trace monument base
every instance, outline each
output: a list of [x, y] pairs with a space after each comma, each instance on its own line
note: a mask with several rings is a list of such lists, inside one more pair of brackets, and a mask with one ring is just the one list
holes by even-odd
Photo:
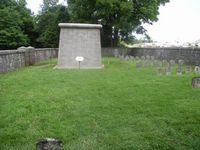
[[75, 66], [69, 67], [65, 67], [56, 65], [54, 68], [55, 69], [87, 69], [85, 70], [90, 69], [103, 69], [104, 67], [104, 65], [98, 67], [94, 66], [96, 67], [79, 67], [81, 68], [77, 67], [73, 67]]

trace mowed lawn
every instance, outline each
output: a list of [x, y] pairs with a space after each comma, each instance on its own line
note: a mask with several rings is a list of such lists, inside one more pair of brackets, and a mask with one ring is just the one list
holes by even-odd
[[105, 68], [100, 70], [62, 70], [52, 69], [57, 60], [46, 61], [43, 65], [49, 63], [52, 65], [42, 66], [35, 66], [19, 69], [15, 71], [4, 74], [0, 74], [0, 150], [34, 150], [37, 140], [48, 137], [59, 138], [64, 139], [64, 150], [114, 150], [155, 149], [184, 150], [192, 149], [196, 150], [200, 149], [200, 90], [191, 88], [191, 80], [194, 74], [178, 76], [173, 73], [169, 76], [163, 75], [159, 76], [154, 68], [148, 68], [136, 69], [133, 61], [124, 61], [114, 58], [104, 58], [103, 61]]

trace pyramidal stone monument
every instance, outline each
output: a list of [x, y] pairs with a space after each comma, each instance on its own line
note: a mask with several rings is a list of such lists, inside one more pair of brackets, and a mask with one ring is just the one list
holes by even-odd
[[61, 28], [60, 33], [59, 49], [58, 56], [58, 63], [56, 67], [56, 68], [67, 69], [98, 69], [102, 68], [101, 59], [101, 48], [100, 35], [100, 31], [102, 27], [102, 25], [98, 24], [88, 24], [68, 23], [60, 23], [59, 26]]

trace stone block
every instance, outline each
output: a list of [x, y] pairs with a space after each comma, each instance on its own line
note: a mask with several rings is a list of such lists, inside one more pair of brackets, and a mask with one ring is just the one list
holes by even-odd
[[195, 88], [200, 88], [200, 77], [193, 77], [192, 80], [192, 87]]
[[76, 57], [83, 57], [84, 59], [85, 60], [80, 63], [80, 68], [83, 69], [91, 69], [102, 68], [101, 59], [101, 51], [100, 34], [100, 30], [102, 27], [102, 25], [96, 24], [78, 24], [64, 23], [60, 23], [59, 26], [61, 28], [60, 35], [59, 49], [58, 56], [58, 63], [57, 68], [69, 69], [78, 68], [79, 68], [79, 62], [76, 61]]

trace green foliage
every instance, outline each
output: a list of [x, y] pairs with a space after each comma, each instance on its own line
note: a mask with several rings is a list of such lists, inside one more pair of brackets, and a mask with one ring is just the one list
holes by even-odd
[[3, 8], [5, 9], [0, 9], [0, 49], [9, 49], [9, 48], [13, 49], [23, 45], [27, 45], [28, 44], [28, 40], [27, 36], [23, 33], [22, 27], [21, 29], [23, 23], [21, 19], [20, 15], [18, 11], [14, 10], [11, 8]]
[[[200, 89], [191, 89], [191, 79], [193, 75], [186, 75], [178, 76], [174, 74], [167, 76], [158, 76], [153, 68], [147, 68], [135, 69], [134, 61], [122, 61], [112, 58], [104, 58], [103, 62], [106, 68], [98, 70], [61, 70], [53, 69], [53, 66], [36, 66], [25, 68], [9, 73], [0, 75], [0, 150], [35, 150], [35, 144], [39, 139], [49, 137], [64, 139], [64, 150], [139, 150], [177, 150], [200, 149], [200, 103], [199, 99], [200, 95]], [[49, 62], [56, 64], [56, 59]]]
[[132, 36], [132, 32], [134, 31], [138, 33], [144, 33], [145, 29], [142, 27], [142, 23], [152, 23], [158, 20], [157, 16], [159, 14], [158, 10], [160, 5], [170, 1], [168, 0], [139, 0], [141, 1], [135, 0], [95, 0], [97, 1], [91, 0], [68, 0], [69, 10], [72, 17], [72, 21], [77, 22], [102, 23], [103, 27], [102, 33], [103, 37], [103, 46], [108, 46], [109, 43], [105, 43], [109, 38], [110, 46], [117, 46], [119, 38], [122, 40], [128, 41]]
[[20, 0], [16, 1], [14, 0], [10, 0], [6, 1], [2, 0], [0, 3], [1, 3], [0, 8], [0, 49], [12, 49], [17, 48], [21, 46], [25, 46], [30, 45], [34, 46], [34, 40], [35, 38], [34, 33], [35, 35], [34, 28], [34, 21], [30, 11], [26, 7], [26, 1], [24, 0]]
[[60, 0], [43, 0], [42, 10], [43, 12], [46, 11], [51, 7], [55, 7], [59, 1]]
[[43, 9], [41, 10], [43, 10], [37, 17], [37, 31], [39, 35], [38, 39], [37, 40], [38, 46], [43, 47], [58, 47], [59, 39], [59, 29], [58, 24], [62, 22], [68, 22], [69, 20], [69, 16], [68, 11], [66, 7], [61, 5], [56, 5]]

